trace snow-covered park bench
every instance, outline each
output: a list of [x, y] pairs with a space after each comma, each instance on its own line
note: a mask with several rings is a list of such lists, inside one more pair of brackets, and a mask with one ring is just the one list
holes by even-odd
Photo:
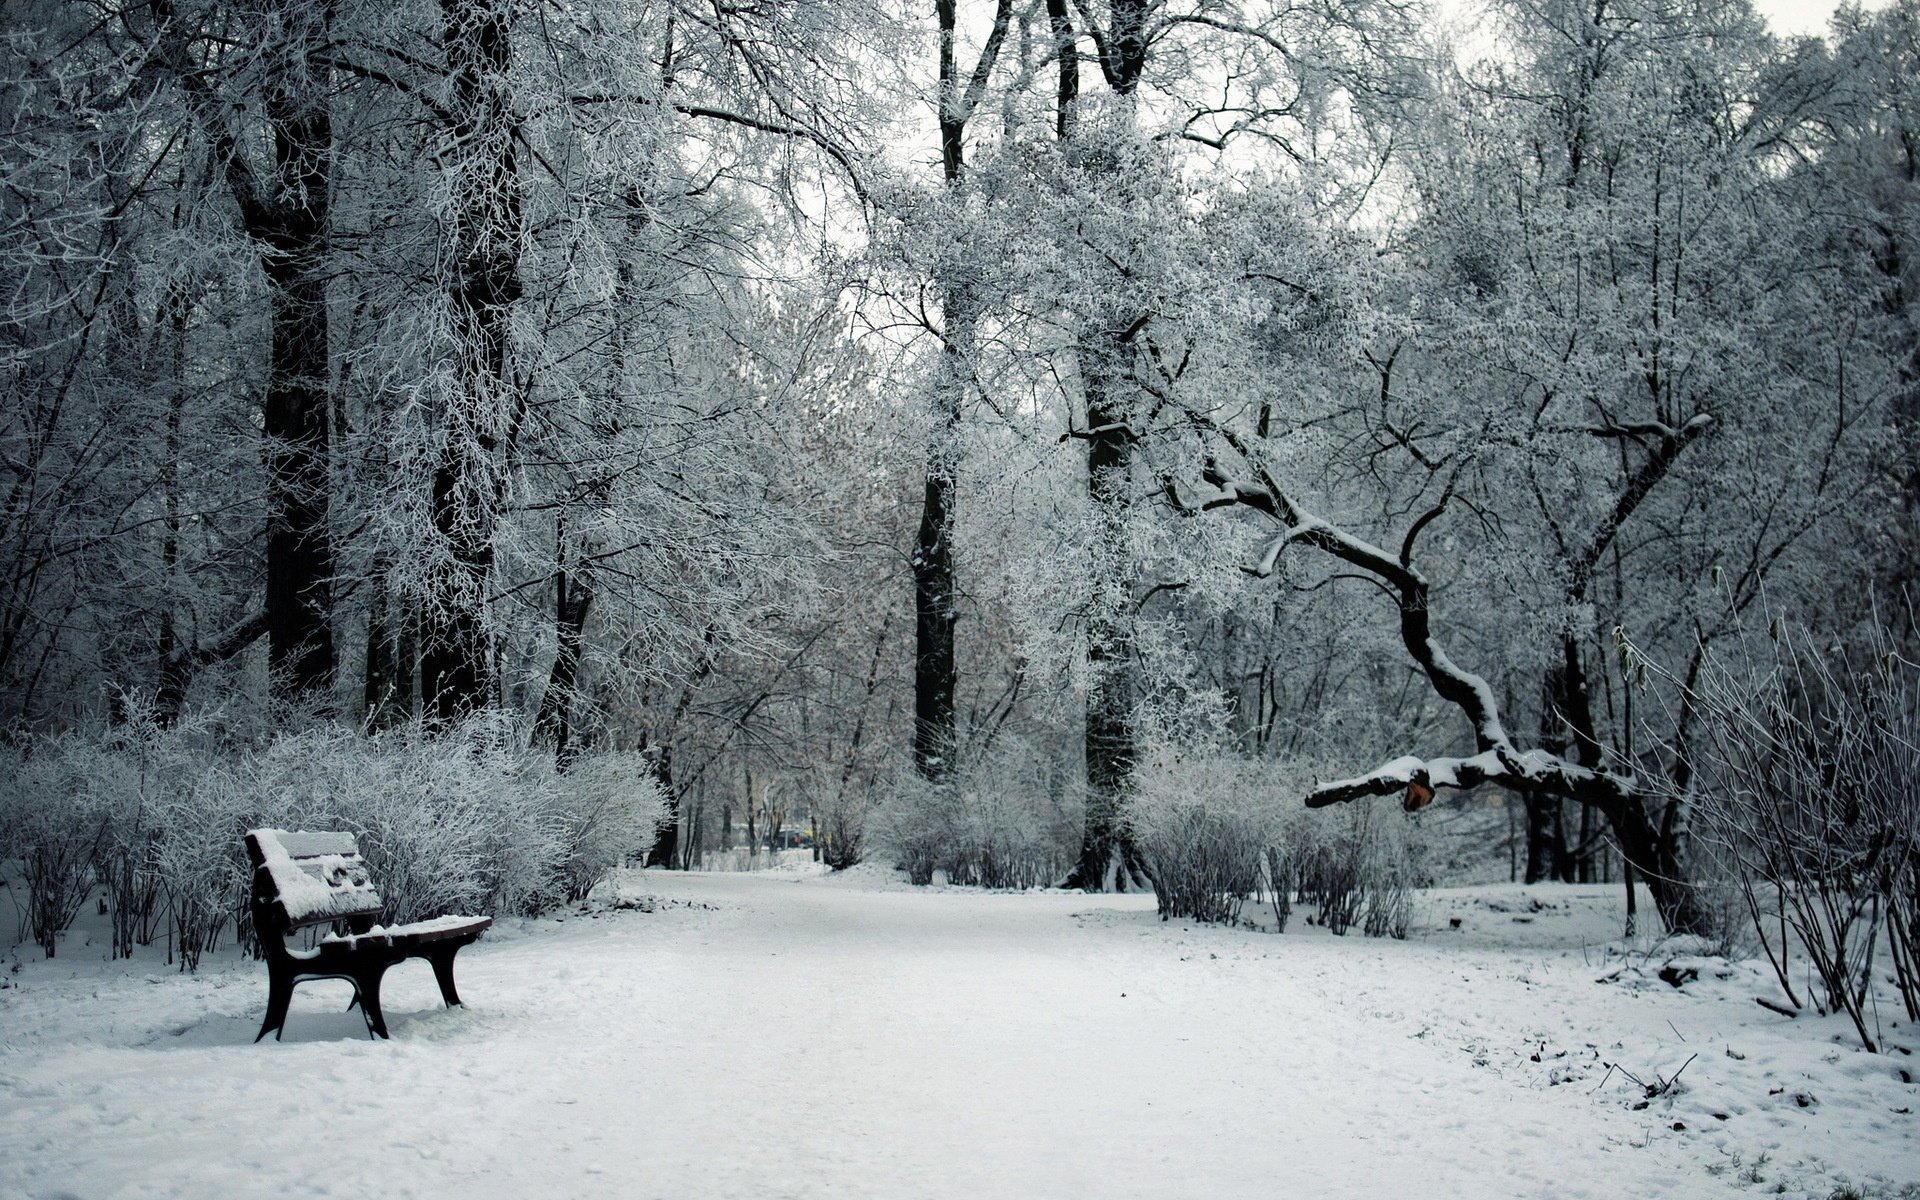
[[[380, 983], [387, 968], [408, 958], [424, 958], [430, 963], [447, 1006], [459, 1006], [453, 973], [454, 956], [493, 923], [489, 917], [448, 916], [385, 928], [374, 923], [384, 906], [351, 832], [293, 832], [261, 828], [245, 834], [246, 849], [254, 868], [250, 902], [253, 921], [269, 967], [268, 1012], [256, 1042], [271, 1032], [280, 1037], [295, 985], [304, 981], [329, 978], [349, 981], [372, 1035], [389, 1038], [380, 1003]], [[286, 936], [302, 927], [342, 921], [349, 932], [327, 934], [310, 950], [289, 949]]]

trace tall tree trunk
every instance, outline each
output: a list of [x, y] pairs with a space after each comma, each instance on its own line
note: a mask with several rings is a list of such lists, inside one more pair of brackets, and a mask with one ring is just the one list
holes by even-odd
[[1146, 874], [1119, 816], [1137, 756], [1131, 717], [1136, 703], [1131, 564], [1126, 550], [1131, 458], [1125, 411], [1114, 404], [1102, 360], [1125, 349], [1111, 338], [1102, 341], [1082, 366], [1089, 429], [1087, 459], [1089, 501], [1094, 510], [1093, 601], [1086, 624], [1089, 677], [1085, 717], [1086, 808], [1080, 856], [1066, 885], [1090, 890], [1125, 889]]
[[185, 368], [186, 298], [176, 289], [170, 289], [161, 316], [169, 392], [163, 464], [164, 510], [163, 516], [161, 625], [158, 642], [158, 683], [155, 707], [157, 721], [170, 725], [184, 709], [190, 675], [178, 654], [181, 647], [174, 610], [174, 597], [177, 593], [182, 521], [182, 423], [186, 400]]
[[[952, 772], [957, 745], [956, 714], [955, 580], [952, 541], [961, 422], [969, 383], [980, 306], [965, 263], [948, 261], [936, 282], [942, 298], [943, 343], [935, 389], [935, 419], [926, 458], [922, 513], [912, 558], [916, 615], [914, 764], [924, 779], [937, 782]], [[983, 95], [1012, 18], [1012, 0], [997, 0], [993, 25], [974, 68], [963, 80], [955, 55], [958, 19], [958, 0], [935, 0], [939, 28], [938, 119], [943, 178], [950, 198], [965, 184], [965, 130]]]
[[273, 140], [274, 172], [270, 186], [241, 204], [249, 233], [260, 247], [270, 287], [270, 360], [262, 411], [268, 486], [265, 602], [270, 676], [277, 695], [322, 705], [329, 702], [337, 664], [332, 622], [334, 561], [330, 529], [330, 360], [327, 288], [332, 150], [328, 53], [332, 4], [285, 9], [299, 24], [305, 54], [269, 83], [263, 105]]
[[[337, 665], [332, 623], [334, 563], [330, 529], [330, 460], [331, 374], [327, 291], [332, 153], [332, 2], [269, 5], [247, 15], [260, 39], [272, 42], [259, 108], [272, 158], [270, 171], [257, 168], [248, 150], [261, 141], [255, 129], [238, 131], [234, 114], [246, 106], [216, 92], [205, 56], [194, 48], [198, 32], [182, 22], [169, 0], [155, 0], [154, 13], [162, 20], [155, 50], [176, 77], [209, 138], [269, 285], [268, 369], [261, 409], [266, 469], [266, 576], [261, 624], [268, 640], [271, 687], [280, 698], [324, 705], [330, 703]], [[177, 648], [167, 661], [189, 671], [237, 645], [230, 632], [210, 648]], [[179, 691], [185, 686], [171, 679], [162, 690]], [[252, 616], [235, 629], [254, 625]]]
[[[572, 724], [573, 705], [584, 644], [584, 628], [594, 597], [591, 578], [585, 574], [568, 572], [563, 559], [555, 578], [556, 592], [555, 620], [556, 654], [535, 722], [535, 733], [554, 748], [556, 766], [563, 772], [578, 753], [573, 747]], [[558, 542], [564, 547], [565, 530], [563, 521], [558, 532]]]
[[971, 298], [964, 287], [947, 287], [945, 343], [936, 399], [936, 427], [927, 452], [922, 513], [912, 558], [916, 621], [913, 756], [916, 768], [925, 780], [939, 782], [951, 772], [956, 748], [956, 708], [955, 583], [952, 543], [961, 403], [959, 389], [965, 386], [966, 356], [972, 341]]
[[518, 415], [510, 352], [510, 315], [521, 293], [518, 270], [523, 218], [508, 78], [511, 64], [510, 0], [442, 0], [444, 50], [450, 78], [451, 125], [442, 159], [453, 175], [454, 198], [443, 248], [442, 270], [447, 282], [454, 340], [455, 397], [446, 413], [445, 444], [432, 486], [432, 520], [446, 557], [424, 615], [420, 666], [428, 713], [436, 722], [449, 723], [488, 706], [492, 698], [492, 650], [485, 598], [494, 561], [493, 534], [501, 499], [502, 458], [512, 447]]
[[278, 212], [280, 250], [266, 260], [272, 293], [271, 363], [263, 411], [269, 486], [266, 599], [270, 671], [276, 691], [287, 697], [322, 701], [331, 694], [337, 659], [331, 625], [334, 564], [329, 526], [330, 373], [326, 284], [328, 122], [323, 101], [292, 112], [275, 126], [282, 174], [306, 200], [288, 200]]
[[363, 704], [366, 728], [371, 731], [390, 728], [411, 717], [411, 677], [415, 667], [407, 634], [408, 617], [387, 585], [388, 568], [384, 560], [376, 560], [369, 579], [375, 591], [368, 612], [363, 690]]
[[649, 850], [645, 866], [672, 869], [681, 866], [679, 855], [683, 806], [673, 774], [673, 759], [671, 742], [660, 744], [653, 756], [655, 776], [667, 799], [667, 814], [655, 842]]
[[[1087, 489], [1095, 523], [1091, 606], [1087, 623], [1089, 679], [1084, 732], [1087, 796], [1080, 855], [1065, 885], [1093, 890], [1139, 886], [1147, 872], [1120, 818], [1120, 807], [1130, 783], [1137, 754], [1132, 719], [1137, 697], [1133, 636], [1133, 581], [1127, 543], [1132, 463], [1132, 342], [1142, 323], [1138, 317], [1111, 307], [1098, 315], [1080, 346], [1080, 371], [1086, 411]], [[1126, 122], [1148, 58], [1147, 0], [1109, 0], [1107, 29], [1095, 40], [1106, 81], [1120, 99], [1121, 120]], [[1069, 107], [1078, 95], [1077, 58], [1061, 54], [1058, 129], [1064, 132], [1068, 156], [1091, 176], [1108, 175], [1111, 188], [1127, 187], [1125, 147], [1099, 139], [1125, 140], [1132, 128], [1094, 129], [1073, 120]], [[1051, 14], [1058, 30], [1062, 14]]]
[[[1652, 449], [1628, 477], [1607, 516], [1572, 557], [1564, 600], [1569, 617], [1587, 606], [1595, 569], [1640, 504], [1664, 478], [1684, 450], [1713, 426], [1710, 418], [1701, 413], [1675, 429], [1662, 425], [1632, 429], [1610, 425], [1591, 431], [1598, 437], [1652, 436]], [[1601, 767], [1604, 758], [1583, 661], [1580, 631], [1571, 627], [1562, 630], [1559, 659], [1547, 669], [1542, 688], [1541, 743], [1551, 753], [1560, 754], [1571, 742], [1572, 760], [1589, 771]], [[1691, 889], [1680, 849], [1664, 843], [1661, 828], [1645, 821], [1645, 828], [1622, 829], [1622, 820], [1634, 825], [1636, 812], [1644, 822], [1644, 801], [1637, 800], [1604, 812], [1625, 857], [1645, 875], [1664, 919], [1671, 915], [1689, 921], [1704, 919], [1705, 913]], [[1528, 797], [1528, 883], [1547, 877], [1571, 882], [1575, 865], [1564, 840], [1560, 799], [1535, 792]], [[1668, 923], [1675, 932], [1695, 932], [1694, 928], [1681, 929]], [[1542, 859], [1536, 862], [1536, 845], [1541, 849]]]

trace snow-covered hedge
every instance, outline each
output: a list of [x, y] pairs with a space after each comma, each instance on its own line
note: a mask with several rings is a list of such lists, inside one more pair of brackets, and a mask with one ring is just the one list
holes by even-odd
[[1079, 813], [1076, 800], [1058, 777], [1047, 775], [1042, 759], [1013, 743], [937, 785], [926, 783], [909, 767], [901, 768], [869, 819], [868, 839], [908, 873], [912, 883], [929, 884], [938, 870], [954, 884], [1013, 889], [1048, 886], [1066, 874], [1077, 846]]
[[1358, 924], [1366, 935], [1404, 937], [1412, 921], [1412, 892], [1432, 882], [1413, 821], [1364, 801], [1325, 811], [1306, 810], [1301, 803], [1311, 777], [1296, 765], [1218, 755], [1156, 752], [1143, 764], [1124, 811], [1128, 826], [1152, 873], [1161, 917], [1228, 923], [1238, 921], [1245, 901], [1266, 892], [1272, 903], [1278, 928], [1283, 931], [1296, 903], [1317, 906], [1319, 922], [1338, 935]]
[[1277, 794], [1274, 765], [1223, 757], [1158, 754], [1142, 766], [1123, 812], [1127, 825], [1152, 874], [1161, 917], [1228, 923], [1237, 922], [1244, 901], [1261, 890], [1262, 853], [1281, 835], [1283, 797]]
[[247, 872], [240, 837], [253, 827], [344, 829], [357, 833], [394, 922], [448, 913], [524, 914], [583, 896], [625, 858], [650, 848], [666, 809], [663, 793], [641, 756], [624, 752], [584, 756], [558, 774], [546, 750], [527, 747], [515, 729], [495, 718], [479, 718], [448, 734], [429, 736], [418, 726], [369, 736], [335, 725], [282, 734], [252, 745], [234, 745], [203, 725], [135, 726], [33, 739], [1, 750], [0, 775], [19, 781], [0, 795], [0, 860], [11, 861], [28, 894], [28, 933], [52, 956], [61, 931], [98, 887], [114, 916], [114, 953], [125, 954], [164, 927], [187, 969], [232, 926], [245, 935]]
[[1423, 844], [1417, 834], [1416, 819], [1404, 816], [1388, 801], [1360, 800], [1325, 811], [1292, 806], [1275, 841], [1267, 850], [1267, 883], [1278, 926], [1283, 931], [1295, 903], [1316, 906], [1319, 923], [1335, 934], [1344, 934], [1357, 923], [1367, 936], [1405, 938], [1413, 921], [1413, 892], [1434, 882]]

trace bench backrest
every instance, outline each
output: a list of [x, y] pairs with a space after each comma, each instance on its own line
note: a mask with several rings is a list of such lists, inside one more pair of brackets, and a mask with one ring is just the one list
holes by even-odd
[[277, 925], [280, 932], [344, 918], [377, 915], [384, 907], [353, 834], [346, 832], [294, 832], [262, 828], [246, 833], [246, 845], [254, 870], [252, 900], [263, 935]]

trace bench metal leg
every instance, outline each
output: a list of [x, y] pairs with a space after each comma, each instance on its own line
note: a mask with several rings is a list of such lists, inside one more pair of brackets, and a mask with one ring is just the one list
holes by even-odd
[[280, 1040], [289, 1007], [294, 985], [292, 974], [273, 969], [270, 963], [268, 1005], [265, 1020], [255, 1041], [261, 1040], [270, 1032], [275, 1034], [276, 1040]]
[[365, 969], [356, 976], [355, 982], [361, 1009], [371, 1034], [383, 1039], [390, 1037], [385, 1021], [380, 1001], [380, 982], [386, 968], [382, 965]]
[[454, 974], [454, 959], [459, 947], [453, 949], [434, 952], [428, 956], [445, 1004], [450, 1007], [457, 1007], [463, 1005], [455, 989]]

